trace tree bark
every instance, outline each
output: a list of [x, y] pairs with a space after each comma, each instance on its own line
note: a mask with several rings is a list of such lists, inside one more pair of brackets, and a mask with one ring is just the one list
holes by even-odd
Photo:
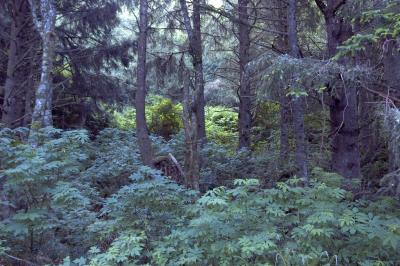
[[[358, 112], [357, 93], [357, 89], [352, 87], [347, 87], [343, 80], [343, 86], [338, 86], [331, 90], [331, 101], [330, 112], [332, 143], [331, 165], [334, 171], [347, 178], [357, 178], [361, 176], [359, 140]], [[326, 3], [321, 0], [315, 0], [317, 4], [324, 16], [327, 35], [328, 56], [333, 57], [336, 53], [339, 46], [353, 34], [351, 26], [344, 21], [345, 20], [337, 15], [337, 11], [345, 4], [346, 0], [328, 0]], [[342, 59], [343, 64], [348, 63]]]
[[53, 92], [52, 79], [53, 63], [55, 52], [55, 47], [56, 35], [55, 31], [56, 11], [55, 3], [51, 0], [41, 0], [40, 7], [41, 18], [38, 18], [36, 4], [35, 0], [30, 0], [32, 14], [35, 26], [41, 37], [42, 43], [42, 52], [41, 75], [40, 82], [36, 90], [34, 110], [33, 110], [31, 127], [34, 129], [53, 125], [52, 116], [52, 104]]
[[[296, 150], [295, 154], [296, 160], [296, 165], [298, 172], [298, 176], [307, 180], [308, 182], [307, 158], [306, 143], [306, 136], [305, 134], [304, 123], [305, 103], [304, 96], [295, 96], [293, 99], [293, 110], [294, 130], [296, 142]], [[297, 31], [297, 0], [289, 0], [288, 13], [288, 42], [289, 46], [290, 54], [293, 58], [300, 58], [300, 50], [298, 42]]]
[[146, 82], [147, 70], [146, 63], [147, 41], [148, 15], [148, 0], [140, 0], [139, 29], [138, 52], [137, 80], [137, 89], [135, 101], [136, 109], [136, 129], [138, 141], [139, 149], [141, 156], [142, 161], [144, 165], [152, 166], [153, 155], [153, 151], [149, 137], [149, 133], [146, 121], [145, 111], [146, 87]]
[[10, 33], [10, 42], [8, 52], [7, 75], [4, 87], [4, 96], [2, 122], [6, 127], [15, 128], [23, 125], [24, 107], [24, 102], [25, 92], [28, 88], [26, 82], [26, 58], [30, 48], [27, 44], [29, 41], [30, 20], [29, 9], [29, 5], [26, 0], [17, 0], [10, 3], [11, 22]]
[[281, 169], [283, 169], [285, 165], [286, 166], [288, 162], [289, 148], [289, 137], [290, 119], [289, 104], [289, 100], [287, 96], [283, 93], [280, 97], [280, 161]]
[[194, 104], [195, 114], [197, 118], [197, 135], [199, 140], [202, 144], [206, 141], [205, 120], [205, 110], [204, 87], [203, 64], [203, 53], [201, 33], [201, 25], [200, 4], [200, 0], [193, 0], [193, 9], [192, 18], [193, 28], [192, 26], [186, 2], [186, 0], [180, 0], [181, 10], [184, 22], [184, 26], [188, 36], [190, 49], [189, 50], [192, 59], [192, 63], [194, 68], [195, 74], [195, 81], [194, 88], [195, 86], [194, 97], [195, 95]]
[[[385, 41], [385, 50], [383, 56], [384, 78], [389, 87], [389, 91], [397, 97], [399, 97], [400, 89], [400, 53], [398, 49], [400, 46], [400, 42], [394, 39], [390, 39]], [[393, 147], [395, 142], [393, 140], [389, 140], [388, 146], [389, 148], [388, 156], [389, 158], [389, 171], [394, 171], [400, 168], [400, 163], [397, 159], [396, 152], [398, 154], [397, 147]]]
[[193, 111], [195, 109], [194, 102], [194, 96], [191, 92], [190, 85], [190, 74], [185, 72], [183, 75], [184, 82], [183, 89], [183, 118], [185, 137], [185, 180], [186, 186], [199, 191], [200, 164], [199, 149], [199, 143], [197, 127], [197, 117]]
[[239, 49], [239, 65], [240, 77], [239, 100], [239, 148], [250, 148], [251, 142], [251, 136], [252, 116], [251, 112], [252, 108], [252, 96], [251, 91], [250, 80], [246, 72], [246, 66], [249, 61], [250, 37], [250, 32], [248, 8], [249, 0], [238, 0], [238, 15], [239, 23], [238, 27]]
[[[290, 104], [289, 99], [286, 95], [286, 88], [281, 88], [281, 92], [279, 96], [280, 112], [280, 160], [279, 165], [282, 170], [286, 169], [287, 164], [289, 160], [288, 156], [290, 152], [289, 146], [290, 124]], [[287, 25], [287, 14], [288, 16], [287, 8], [277, 8], [282, 4], [280, 0], [271, 1], [275, 10], [274, 15], [277, 20], [276, 25], [276, 31], [281, 32], [288, 32]], [[283, 54], [288, 54], [288, 40], [287, 35], [283, 34], [279, 34], [275, 40], [273, 46], [279, 51]]]

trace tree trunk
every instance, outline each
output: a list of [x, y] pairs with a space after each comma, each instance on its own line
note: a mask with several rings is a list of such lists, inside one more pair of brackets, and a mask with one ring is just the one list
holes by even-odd
[[[339, 86], [331, 89], [331, 102], [330, 111], [332, 138], [332, 153], [331, 164], [334, 171], [347, 178], [357, 178], [361, 176], [359, 141], [358, 111], [357, 94], [357, 88], [347, 88], [343, 80], [343, 86]], [[344, 20], [337, 15], [337, 11], [345, 4], [346, 0], [328, 0], [326, 5], [322, 0], [315, 0], [317, 4], [324, 16], [326, 28], [328, 44], [328, 53], [329, 57], [333, 57], [336, 53], [339, 46], [346, 40], [353, 35], [351, 25], [347, 24]], [[346, 64], [345, 59], [341, 63]]]
[[[389, 87], [389, 91], [397, 97], [400, 97], [400, 53], [398, 49], [400, 45], [399, 41], [393, 40], [386, 40], [385, 43], [386, 48], [383, 56], [384, 74], [384, 78]], [[389, 171], [394, 171], [400, 168], [400, 162], [396, 159], [397, 147], [393, 147], [395, 142], [389, 141], [388, 145], [389, 147], [389, 154], [388, 152], [389, 160]]]
[[251, 113], [252, 99], [251, 91], [250, 80], [246, 72], [246, 66], [249, 61], [250, 35], [249, 16], [248, 12], [248, 8], [249, 0], [238, 0], [238, 15], [239, 23], [238, 28], [239, 32], [238, 36], [239, 40], [239, 65], [240, 77], [239, 100], [239, 148], [249, 148], [251, 144], [251, 135], [252, 117]]
[[24, 113], [24, 102], [25, 92], [27, 88], [26, 81], [26, 58], [29, 47], [27, 44], [30, 40], [26, 37], [29, 36], [30, 24], [29, 6], [26, 0], [12, 1], [10, 5], [11, 20], [10, 37], [10, 43], [8, 52], [7, 75], [4, 90], [4, 96], [2, 122], [6, 127], [15, 128], [23, 125], [22, 124]]
[[199, 143], [197, 125], [197, 117], [193, 111], [195, 109], [194, 102], [194, 97], [191, 92], [190, 85], [190, 77], [189, 73], [184, 73], [183, 75], [184, 81], [183, 92], [183, 118], [185, 137], [185, 180], [186, 186], [199, 191], [200, 164], [199, 149]]
[[23, 126], [28, 128], [32, 120], [33, 107], [35, 98], [35, 87], [39, 79], [39, 72], [37, 69], [37, 65], [40, 60], [40, 51], [38, 51], [38, 36], [33, 31], [31, 34], [31, 47], [29, 55], [30, 60], [27, 67], [29, 72], [25, 94], [25, 104], [24, 113]]
[[135, 101], [136, 109], [136, 128], [139, 147], [140, 152], [142, 161], [144, 165], [152, 166], [153, 154], [153, 150], [152, 148], [146, 121], [145, 111], [146, 87], [146, 77], [147, 73], [146, 62], [147, 40], [148, 14], [148, 0], [140, 0], [140, 14], [139, 29], [138, 52], [137, 80], [137, 89]]
[[[308, 182], [307, 158], [306, 143], [306, 136], [305, 134], [304, 123], [305, 103], [304, 96], [295, 96], [293, 100], [293, 110], [294, 130], [296, 142], [296, 150], [295, 154], [296, 160], [296, 165], [298, 172], [298, 176], [307, 180]], [[297, 0], [289, 0], [288, 13], [288, 40], [290, 55], [295, 58], [300, 58], [300, 51], [298, 42], [297, 31]]]
[[51, 0], [42, 0], [40, 5], [41, 19], [36, 15], [37, 10], [35, 0], [30, 0], [32, 13], [36, 28], [41, 37], [42, 43], [42, 52], [41, 75], [40, 82], [36, 90], [36, 95], [34, 108], [32, 116], [32, 121], [31, 125], [33, 129], [42, 127], [51, 126], [53, 125], [52, 116], [52, 102], [53, 94], [52, 79], [53, 63], [55, 52], [55, 47], [56, 35], [55, 30], [56, 12], [55, 3]]
[[359, 108], [360, 134], [359, 136], [360, 140], [360, 144], [359, 146], [360, 150], [361, 162], [361, 166], [374, 160], [377, 151], [375, 143], [376, 143], [375, 139], [378, 137], [375, 133], [376, 127], [376, 123], [374, 123], [375, 115], [375, 110], [371, 104], [375, 100], [372, 94], [365, 90], [361, 89], [358, 96]]
[[281, 169], [282, 169], [287, 165], [289, 158], [288, 159], [289, 151], [289, 135], [290, 121], [289, 102], [288, 97], [283, 93], [284, 94], [280, 96], [280, 161]]
[[200, 1], [201, 0], [193, 0], [193, 10], [192, 19], [193, 27], [192, 27], [186, 2], [186, 0], [180, 0], [181, 10], [184, 22], [184, 25], [188, 36], [190, 47], [189, 51], [192, 58], [192, 63], [194, 68], [195, 74], [195, 88], [194, 97], [195, 95], [194, 104], [195, 114], [197, 118], [197, 135], [199, 140], [202, 144], [206, 141], [205, 120], [205, 112], [204, 87], [203, 64], [203, 53], [201, 33]]
[[361, 173], [360, 168], [360, 158], [358, 138], [359, 134], [357, 102], [357, 89], [352, 87], [347, 88], [341, 88], [340, 94], [336, 97], [334, 99], [333, 103], [330, 108], [330, 119], [333, 132], [332, 151], [332, 168], [344, 177], [351, 178], [355, 178], [360, 177]]
[[[286, 95], [286, 88], [281, 88], [281, 92], [279, 96], [280, 110], [280, 160], [279, 165], [281, 170], [285, 170], [289, 160], [288, 156], [290, 152], [289, 145], [290, 123], [290, 104], [289, 99]], [[287, 32], [287, 14], [288, 16], [287, 8], [277, 8], [282, 5], [282, 1], [276, 0], [272, 2], [275, 10], [273, 17], [277, 19], [276, 26], [276, 30], [280, 32]], [[279, 51], [283, 54], [288, 53], [288, 40], [287, 35], [279, 34], [275, 40], [273, 46]]]

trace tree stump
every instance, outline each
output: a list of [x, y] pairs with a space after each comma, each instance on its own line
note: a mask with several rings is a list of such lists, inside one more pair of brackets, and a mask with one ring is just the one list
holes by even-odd
[[181, 185], [185, 185], [185, 175], [181, 166], [174, 156], [170, 153], [166, 156], [159, 156], [154, 159], [153, 162], [154, 167], [159, 170], [162, 171], [163, 175], [164, 175], [177, 183]]

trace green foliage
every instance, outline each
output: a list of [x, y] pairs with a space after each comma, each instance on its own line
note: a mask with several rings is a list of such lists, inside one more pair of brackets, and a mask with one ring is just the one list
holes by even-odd
[[344, 43], [340, 48], [340, 50], [336, 56], [338, 58], [348, 55], [354, 55], [356, 52], [365, 50], [367, 44], [375, 44], [383, 40], [394, 40], [400, 35], [400, 15], [398, 11], [400, 10], [400, 4], [396, 1], [388, 1], [384, 8], [372, 10], [364, 12], [359, 19], [353, 21], [354, 23], [358, 23], [361, 25], [368, 25], [372, 27], [366, 31], [355, 35], [346, 41]]
[[141, 256], [142, 251], [144, 246], [143, 242], [146, 238], [142, 234], [138, 234], [135, 232], [125, 232], [115, 239], [105, 253], [101, 253], [98, 248], [92, 248], [89, 252], [89, 256], [90, 260], [87, 265], [92, 266], [96, 266], [105, 265], [103, 266], [119, 265], [129, 263], [127, 262], [136, 264], [138, 262], [133, 258]]
[[136, 126], [136, 113], [134, 108], [125, 107], [121, 112], [116, 111], [113, 111], [113, 122], [115, 127], [119, 129], [126, 130], [130, 130], [135, 128]]
[[148, 261], [149, 254], [148, 250], [154, 249], [154, 245], [178, 225], [182, 224], [186, 217], [186, 208], [194, 202], [196, 197], [196, 193], [186, 189], [169, 180], [162, 176], [160, 172], [147, 167], [141, 167], [138, 171], [130, 176], [131, 184], [125, 186], [104, 201], [104, 206], [100, 212], [102, 216], [108, 217], [107, 221], [103, 219], [98, 219], [89, 229], [96, 237], [99, 246], [103, 246], [110, 238], [110, 236], [117, 236], [112, 241], [108, 248], [102, 253], [98, 247], [92, 247], [90, 254], [91, 260], [89, 265], [117, 265], [118, 262], [133, 262], [137, 259], [143, 262]]
[[101, 194], [103, 196], [109, 196], [117, 190], [123, 185], [127, 184], [130, 173], [137, 171], [140, 166], [139, 154], [137, 144], [137, 140], [134, 133], [135, 132], [115, 129], [105, 129], [99, 133], [96, 139], [92, 144], [90, 148], [91, 161], [89, 166], [81, 173], [82, 177], [92, 182]]
[[400, 244], [400, 221], [394, 213], [370, 213], [368, 208], [356, 202], [347, 201], [345, 196], [347, 192], [343, 189], [328, 185], [314, 178], [309, 187], [298, 187], [299, 180], [295, 178], [283, 183], [278, 183], [275, 189], [260, 189], [257, 180], [236, 180], [234, 189], [220, 187], [208, 192], [198, 200], [194, 209], [196, 216], [185, 225], [171, 233], [155, 251], [153, 257], [157, 265], [308, 265], [335, 264], [348, 265], [352, 264], [382, 263], [394, 265], [400, 258], [397, 251]]
[[[267, 54], [249, 64], [248, 71], [261, 77], [262, 85], [258, 91], [258, 95], [259, 99], [264, 100], [290, 95], [296, 97], [303, 97], [313, 93], [317, 93], [322, 94], [326, 89], [328, 83], [331, 88], [343, 86], [344, 83], [347, 87], [357, 87], [361, 84], [366, 84], [373, 76], [370, 69], [358, 66], [353, 67], [345, 66], [330, 60], [329, 61], [306, 58], [299, 59], [284, 55], [272, 58]], [[257, 66], [260, 61], [268, 61], [268, 67], [260, 71]]]
[[[35, 138], [40, 141], [38, 146], [32, 146], [21, 139], [21, 128], [13, 131], [7, 129], [0, 131], [1, 177], [5, 179], [4, 192], [9, 202], [11, 215], [2, 221], [3, 225], [0, 231], [0, 235], [9, 241], [8, 245], [13, 247], [13, 250], [21, 250], [26, 257], [42, 251], [51, 258], [63, 253], [65, 249], [63, 242], [69, 242], [71, 248], [75, 244], [85, 245], [82, 232], [84, 232], [86, 226], [94, 220], [94, 214], [90, 209], [90, 196], [96, 193], [87, 185], [87, 180], [79, 179], [79, 174], [86, 166], [88, 158], [88, 143], [89, 139], [85, 130], [62, 131], [51, 128], [46, 128], [36, 132]], [[66, 240], [67, 234], [75, 236]], [[70, 249], [71, 253], [77, 252], [72, 248]]]
[[175, 104], [169, 99], [157, 96], [154, 96], [150, 98], [151, 104], [147, 107], [146, 112], [147, 119], [150, 132], [168, 139], [173, 135], [179, 132], [179, 131], [183, 126], [181, 115], [182, 111], [182, 106], [179, 104]]
[[280, 116], [280, 105], [277, 103], [265, 101], [259, 103], [256, 109], [255, 116], [253, 123], [252, 131], [254, 147], [257, 151], [259, 144], [267, 139], [271, 141], [273, 139], [276, 129], [279, 128]]
[[212, 141], [218, 144], [222, 144], [234, 146], [236, 145], [238, 138], [237, 130], [238, 126], [238, 114], [231, 109], [220, 106], [211, 106], [206, 108], [205, 121], [206, 119], [206, 128], [207, 138]]
[[[148, 127], [151, 133], [161, 136], [168, 139], [173, 135], [178, 133], [181, 128], [183, 127], [183, 123], [181, 117], [182, 109], [182, 105], [173, 103], [170, 99], [159, 96], [151, 96], [146, 106], [146, 116]], [[136, 126], [136, 120], [135, 122], [136, 114], [135, 109], [127, 107], [121, 112], [113, 111], [114, 123], [116, 127], [120, 129], [127, 130], [134, 129]]]
[[[48, 128], [37, 132], [38, 146], [33, 147], [27, 141], [27, 129], [0, 130], [0, 160], [1, 178], [4, 183], [1, 200], [5, 194], [7, 201], [1, 201], [0, 214], [3, 220], [0, 224], [0, 254], [7, 254], [39, 264], [84, 265], [302, 265], [338, 264], [345, 265], [371, 265], [379, 263], [392, 266], [400, 259], [397, 251], [400, 247], [400, 226], [398, 202], [388, 197], [380, 198], [375, 202], [367, 200], [353, 201], [353, 194], [346, 189], [354, 186], [338, 175], [324, 172], [321, 168], [314, 168], [309, 188], [301, 186], [299, 179], [293, 178], [268, 189], [264, 188], [266, 175], [277, 164], [273, 156], [251, 154], [245, 150], [235, 152], [224, 146], [209, 142], [202, 151], [203, 164], [202, 183], [212, 180], [212, 185], [226, 184], [208, 191], [201, 197], [195, 192], [187, 189], [164, 177], [159, 171], [143, 166], [139, 163], [136, 139], [133, 132], [110, 129], [102, 130], [95, 140], [90, 140], [83, 130], [65, 131]], [[180, 155], [183, 141], [179, 134], [168, 142], [154, 138], [156, 150]], [[9, 257], [0, 256], [0, 262], [7, 265], [15, 262]], [[3, 202], [10, 207], [8, 216], [4, 216], [5, 210]]]

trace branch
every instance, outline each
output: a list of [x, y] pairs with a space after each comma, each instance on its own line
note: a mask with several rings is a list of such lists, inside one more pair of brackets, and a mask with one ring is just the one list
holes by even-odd
[[324, 4], [323, 0], [315, 0], [315, 2], [322, 13], [325, 14], [326, 10], [326, 6], [327, 7], [325, 3]]
[[20, 262], [24, 262], [25, 264], [34, 266], [35, 264], [29, 261], [16, 257], [6, 253], [4, 253], [2, 254], [12, 259]]
[[261, 31], [270, 33], [274, 34], [283, 35], [287, 36], [287, 32], [285, 32], [273, 30], [268, 29], [254, 25], [254, 27], [252, 24], [248, 23], [246, 23], [240, 20], [234, 15], [220, 8], [216, 8], [212, 6], [207, 4], [204, 4], [200, 6], [203, 10], [211, 12], [216, 13], [230, 20], [231, 22], [239, 24], [243, 24], [252, 28], [253, 29], [257, 29]]
[[333, 9], [333, 14], [334, 14], [338, 11], [340, 7], [344, 5], [346, 2], [346, 0], [337, 0], [335, 4], [334, 2]]
[[182, 15], [184, 20], [184, 25], [186, 29], [189, 39], [189, 41], [192, 45], [194, 38], [193, 33], [193, 29], [191, 24], [188, 10], [186, 2], [186, 0], [180, 0], [181, 10]]

